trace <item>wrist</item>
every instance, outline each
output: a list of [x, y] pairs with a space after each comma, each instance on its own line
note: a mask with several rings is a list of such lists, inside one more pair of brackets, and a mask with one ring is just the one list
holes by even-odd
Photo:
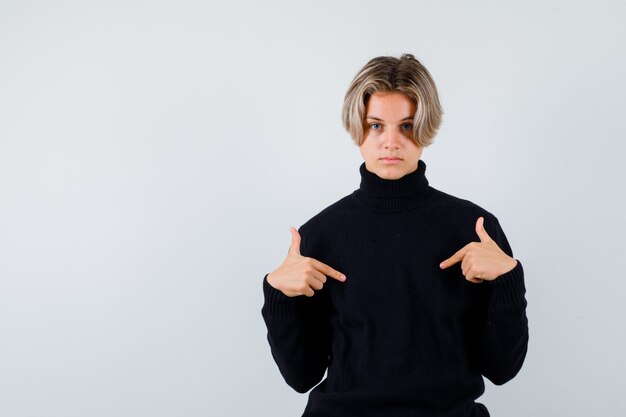
[[494, 281], [497, 279], [513, 270], [517, 265], [517, 260], [513, 258], [509, 257], [509, 259], [505, 263], [502, 272], [501, 272], [493, 279]]
[[511, 257], [509, 260], [508, 266], [506, 270], [500, 275], [502, 275], [509, 272], [514, 269], [517, 265], [518, 261], [515, 259]]
[[273, 275], [275, 271], [274, 271], [267, 274], [266, 280], [270, 286], [271, 286], [275, 289], [277, 289], [275, 285], [274, 284], [274, 275]]

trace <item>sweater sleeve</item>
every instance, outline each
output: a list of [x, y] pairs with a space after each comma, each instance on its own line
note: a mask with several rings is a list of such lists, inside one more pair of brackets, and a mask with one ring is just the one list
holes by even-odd
[[[501, 385], [507, 382], [517, 375], [522, 366], [526, 356], [529, 336], [526, 312], [527, 302], [525, 296], [524, 272], [521, 262], [517, 259], [517, 264], [513, 269], [503, 274], [493, 281], [485, 281], [488, 294], [488, 303], [481, 344], [481, 360], [482, 374], [496, 385]], [[485, 227], [501, 249], [513, 258], [513, 253], [508, 241], [496, 217], [491, 222], [491, 230]]]
[[[264, 302], [261, 312], [267, 328], [267, 337], [273, 358], [277, 365], [286, 383], [299, 393], [305, 393], [321, 381], [328, 365], [331, 347], [330, 302], [325, 286], [311, 297], [303, 296], [289, 297], [267, 283], [267, 273], [263, 279], [263, 286]], [[308, 250], [306, 237], [302, 235], [300, 251], [303, 256], [307, 256]]]

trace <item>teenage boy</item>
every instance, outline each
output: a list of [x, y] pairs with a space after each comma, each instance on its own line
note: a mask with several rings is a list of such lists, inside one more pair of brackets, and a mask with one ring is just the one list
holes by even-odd
[[360, 167], [361, 182], [358, 189], [318, 213], [292, 234], [291, 246], [284, 263], [263, 278], [264, 303], [262, 310], [271, 352], [286, 383], [302, 394], [315, 387], [310, 393], [303, 416], [438, 416], [489, 416], [486, 406], [474, 401], [484, 393], [483, 376], [500, 386], [511, 379], [519, 372], [526, 355], [528, 340], [524, 275], [521, 263], [514, 255], [497, 217], [479, 205], [432, 188], [425, 175], [426, 163], [420, 159], [423, 149], [431, 144], [441, 121], [442, 112], [435, 84], [426, 68], [410, 53], [399, 58], [384, 56], [372, 59], [357, 73], [344, 98], [343, 123], [365, 160]]

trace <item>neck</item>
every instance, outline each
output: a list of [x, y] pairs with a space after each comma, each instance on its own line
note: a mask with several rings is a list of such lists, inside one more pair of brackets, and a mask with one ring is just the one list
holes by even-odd
[[361, 182], [359, 188], [353, 194], [356, 199], [365, 207], [378, 211], [395, 211], [404, 210], [421, 206], [426, 200], [429, 194], [430, 189], [428, 181], [425, 175], [426, 166], [425, 162], [420, 159], [416, 170], [398, 179], [392, 180], [382, 178], [367, 169], [364, 161], [360, 167]]

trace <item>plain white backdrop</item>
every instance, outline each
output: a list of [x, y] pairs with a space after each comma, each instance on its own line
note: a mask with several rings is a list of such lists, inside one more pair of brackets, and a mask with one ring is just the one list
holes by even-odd
[[298, 416], [308, 399], [287, 386], [272, 359], [261, 314], [263, 275], [279, 267], [291, 243], [290, 226], [296, 227], [358, 186], [361, 156], [339, 122], [343, 96], [356, 71], [374, 56], [413, 53], [430, 71], [439, 89], [445, 119], [433, 145], [424, 151], [428, 179], [435, 188], [475, 202], [496, 215], [526, 273], [530, 342], [526, 363], [516, 379], [499, 388], [488, 383], [482, 400], [494, 416], [623, 416], [626, 411], [623, 377], [626, 372], [626, 316], [623, 254], [626, 170], [624, 6], [620, 1], [306, 1], [225, 2], [199, 1], [0, 1], [0, 415], [8, 417], [47, 416]]

